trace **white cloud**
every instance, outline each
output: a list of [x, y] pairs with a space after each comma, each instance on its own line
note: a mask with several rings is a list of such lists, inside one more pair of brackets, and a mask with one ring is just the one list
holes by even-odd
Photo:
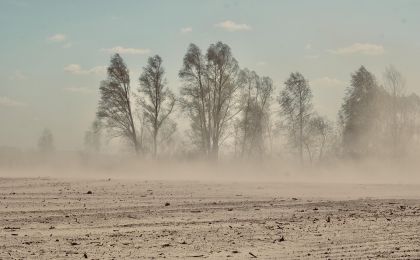
[[344, 82], [340, 80], [335, 78], [331, 78], [327, 76], [323, 77], [311, 80], [310, 83], [312, 86], [319, 87], [337, 87], [345, 85], [345, 83]]
[[328, 50], [330, 53], [338, 55], [360, 54], [369, 55], [382, 55], [385, 51], [384, 47], [381, 45], [372, 44], [368, 43], [355, 43], [351, 45], [346, 47], [340, 48], [333, 50]]
[[258, 66], [265, 66], [267, 63], [264, 61], [259, 61], [255, 64]]
[[64, 91], [75, 93], [86, 94], [91, 94], [93, 91], [91, 89], [80, 87], [66, 87], [68, 88], [63, 88]]
[[97, 66], [90, 69], [84, 69], [78, 64], [70, 64], [64, 67], [64, 71], [65, 71], [72, 74], [78, 75], [97, 74], [101, 74], [105, 73], [106, 69], [106, 67], [104, 66]]
[[64, 34], [56, 34], [52, 35], [46, 38], [50, 42], [64, 42], [67, 38], [68, 37]]
[[96, 66], [87, 71], [90, 73], [93, 74], [102, 74], [106, 73], [107, 67], [105, 66]]
[[62, 48], [69, 48], [73, 45], [72, 43], [68, 41], [67, 36], [64, 34], [58, 33], [60, 34], [55, 34], [48, 37], [47, 38], [47, 42], [59, 44], [60, 43], [62, 44]]
[[68, 72], [72, 74], [81, 74], [82, 70], [83, 71], [80, 65], [78, 64], [70, 64], [65, 67], [64, 66], [64, 71]]
[[7, 107], [22, 107], [26, 106], [26, 104], [21, 102], [17, 101], [5, 96], [3, 97], [0, 96], [0, 106]]
[[141, 55], [146, 54], [151, 52], [151, 50], [150, 49], [138, 48], [128, 48], [120, 46], [115, 46], [117, 47], [108, 48], [104, 48], [100, 50], [106, 52], [110, 53], [129, 54], [137, 54]]
[[183, 27], [185, 28], [181, 28], [181, 33], [188, 33], [192, 32], [192, 27]]
[[215, 27], [221, 28], [227, 31], [233, 32], [234, 31], [248, 31], [252, 29], [249, 25], [245, 24], [239, 24], [234, 22], [230, 20], [227, 20], [214, 25], [216, 26]]
[[312, 44], [311, 43], [307, 43], [305, 46], [305, 50], [311, 50], [312, 48]]

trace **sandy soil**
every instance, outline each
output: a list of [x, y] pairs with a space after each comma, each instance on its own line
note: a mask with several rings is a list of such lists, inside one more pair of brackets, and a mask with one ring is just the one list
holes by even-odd
[[253, 258], [268, 259], [293, 259], [297, 258], [318, 259], [420, 259], [420, 185], [301, 184], [295, 183], [236, 183], [116, 180], [112, 179], [94, 180], [75, 180], [40, 178], [32, 179], [1, 178], [0, 183], [0, 259], [51, 259], [72, 258], [81, 259], [174, 258], [249, 259]]

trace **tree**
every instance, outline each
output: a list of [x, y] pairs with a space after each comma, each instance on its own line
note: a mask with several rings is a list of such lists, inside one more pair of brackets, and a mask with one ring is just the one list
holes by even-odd
[[146, 122], [151, 129], [153, 140], [153, 155], [155, 159], [157, 156], [157, 140], [160, 128], [172, 112], [175, 104], [175, 97], [169, 88], [166, 87], [166, 80], [164, 76], [165, 72], [162, 66], [162, 60], [160, 56], [157, 55], [149, 58], [147, 66], [143, 68], [143, 72], [139, 78], [140, 84], [139, 92], [144, 95], [139, 100], [140, 105], [142, 106]]
[[240, 111], [237, 94], [240, 87], [238, 80], [239, 65], [233, 56], [229, 46], [221, 42], [210, 45], [205, 56], [203, 56], [199, 48], [193, 44], [190, 45], [184, 58], [183, 66], [179, 72], [179, 76], [183, 82], [181, 90], [181, 104], [184, 110], [188, 115], [191, 121], [191, 137], [194, 143], [208, 156], [217, 160], [220, 146], [226, 136], [228, 128], [232, 120]]
[[268, 77], [259, 77], [256, 72], [245, 69], [240, 72], [240, 81], [243, 86], [242, 91], [242, 114], [236, 125], [236, 138], [238, 138], [235, 144], [240, 146], [240, 153], [241, 157], [253, 155], [261, 157], [265, 151], [265, 138], [268, 133], [269, 121], [269, 112], [271, 97], [273, 90], [273, 81]]
[[[418, 149], [419, 145], [420, 127], [420, 97], [413, 93], [412, 94], [403, 96], [399, 99], [399, 103], [398, 105], [401, 109], [401, 133], [398, 142], [402, 144], [404, 148]], [[401, 150], [402, 155], [406, 150]]]
[[84, 141], [85, 147], [88, 152], [98, 153], [101, 147], [101, 121], [97, 119], [92, 123], [92, 124], [89, 130], [87, 132], [86, 130]]
[[373, 152], [380, 142], [376, 140], [382, 136], [381, 121], [382, 103], [384, 94], [377, 84], [375, 77], [362, 65], [355, 73], [351, 75], [351, 83], [346, 92], [341, 110], [339, 115], [343, 129], [343, 142], [344, 152], [350, 155], [358, 157]]
[[305, 129], [304, 138], [304, 144], [306, 148], [311, 162], [312, 162], [316, 152], [318, 155], [318, 160], [321, 161], [324, 155], [326, 147], [333, 132], [333, 129], [330, 122], [325, 118], [321, 116], [317, 115], [312, 115]]
[[189, 116], [191, 123], [191, 132], [190, 137], [195, 145], [203, 152], [208, 155], [211, 149], [211, 103], [210, 88], [207, 76], [206, 64], [205, 58], [202, 54], [200, 49], [194, 44], [191, 43], [183, 60], [183, 66], [179, 72], [179, 76], [183, 82], [183, 85], [180, 92], [181, 96], [180, 103], [183, 110]]
[[137, 155], [139, 153], [140, 147], [137, 138], [135, 124], [133, 118], [131, 100], [130, 102], [131, 94], [129, 72], [128, 68], [119, 54], [114, 54], [111, 59], [111, 63], [107, 70], [107, 79], [101, 82], [100, 89], [100, 98], [97, 115], [99, 119], [106, 121], [104, 127], [109, 129], [113, 137], [121, 137], [129, 140], [132, 144]]
[[52, 132], [48, 129], [44, 129], [38, 141], [38, 148], [40, 152], [45, 154], [49, 154], [53, 152], [55, 148], [54, 147], [54, 140]]
[[390, 110], [391, 118], [390, 131], [392, 142], [392, 152], [393, 156], [397, 156], [397, 148], [401, 133], [401, 128], [402, 108], [399, 101], [404, 95], [405, 85], [405, 81], [401, 73], [397, 70], [391, 65], [385, 69], [384, 75], [384, 79], [385, 87], [387, 91], [391, 98], [391, 104], [389, 108]]
[[285, 83], [285, 87], [281, 92], [279, 98], [279, 102], [283, 116], [285, 117], [286, 126], [293, 145], [298, 148], [299, 157], [302, 164], [303, 162], [304, 130], [308, 123], [309, 123], [312, 112], [312, 93], [307, 81], [300, 72], [292, 73]]

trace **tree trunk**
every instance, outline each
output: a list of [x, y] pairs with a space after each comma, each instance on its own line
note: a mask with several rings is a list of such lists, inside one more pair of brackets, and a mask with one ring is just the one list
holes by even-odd
[[155, 130], [153, 134], [153, 158], [156, 159], [157, 159], [157, 130]]
[[214, 161], [218, 161], [219, 147], [219, 146], [218, 142], [214, 142], [212, 147], [210, 155], [210, 159]]
[[140, 151], [138, 142], [136, 137], [134, 135], [133, 139], [134, 147], [136, 155], [139, 155], [139, 151]]

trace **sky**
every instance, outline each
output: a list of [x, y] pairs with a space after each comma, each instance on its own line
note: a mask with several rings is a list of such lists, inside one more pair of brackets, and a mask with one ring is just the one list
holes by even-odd
[[139, 87], [138, 79], [148, 57], [158, 54], [162, 57], [167, 76], [168, 86], [177, 94], [181, 85], [177, 76], [188, 45], [195, 42], [204, 52], [211, 43], [221, 41], [229, 45], [241, 68], [248, 68], [273, 79], [277, 96], [291, 72], [300, 71], [310, 83], [314, 96], [314, 106], [318, 113], [334, 121], [350, 79], [350, 75], [362, 65], [377, 76], [378, 83], [382, 81], [384, 69], [392, 63], [406, 78], [406, 92], [420, 94], [420, 1], [399, 0], [341, 1], [332, 0], [304, 1], [251, 0], [233, 1], [204, 0], [154, 1], [125, 1], [90, 0], [58, 1], [0, 0], [0, 146], [10, 146], [25, 149], [35, 148], [39, 137], [45, 127], [53, 131], [56, 148], [63, 150], [77, 150], [83, 148], [83, 136], [95, 117], [100, 81], [106, 78], [105, 70], [113, 53], [119, 52], [130, 69], [131, 87], [134, 91]]

